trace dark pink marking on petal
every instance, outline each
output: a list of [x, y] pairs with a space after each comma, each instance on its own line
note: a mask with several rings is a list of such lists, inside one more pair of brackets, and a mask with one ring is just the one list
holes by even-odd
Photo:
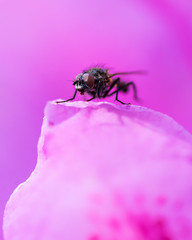
[[167, 198], [164, 196], [162, 195], [157, 197], [157, 202], [158, 206], [164, 206], [167, 202]]
[[97, 235], [93, 235], [89, 237], [89, 240], [100, 240], [100, 237]]
[[109, 221], [109, 226], [114, 230], [119, 231], [121, 226], [120, 225], [119, 221], [117, 219], [113, 218], [112, 217]]

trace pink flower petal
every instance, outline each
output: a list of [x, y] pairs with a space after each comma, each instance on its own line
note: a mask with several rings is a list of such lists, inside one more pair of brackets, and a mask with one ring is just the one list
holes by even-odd
[[4, 222], [4, 230], [5, 240], [97, 240], [187, 240], [192, 239], [192, 147], [192, 136], [187, 132], [170, 117], [143, 107], [137, 106], [116, 105], [102, 102], [98, 103], [72, 102], [57, 105], [50, 101], [45, 108], [45, 115], [38, 147], [38, 162], [36, 168], [27, 181], [19, 186], [12, 195], [6, 206]]

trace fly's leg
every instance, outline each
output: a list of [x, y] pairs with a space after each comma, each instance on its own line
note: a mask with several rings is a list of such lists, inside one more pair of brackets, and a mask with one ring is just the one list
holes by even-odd
[[[118, 78], [116, 79], [117, 83], [117, 90], [113, 92], [115, 93], [116, 91], [116, 101], [121, 102], [119, 103], [126, 104], [118, 99], [119, 88], [120, 82], [120, 78]], [[130, 104], [129, 102], [128, 104]]]
[[108, 97], [106, 96], [110, 96], [116, 92], [115, 90], [112, 94], [108, 95], [110, 94], [108, 94], [115, 86], [119, 81], [120, 83], [120, 78], [117, 78], [117, 79], [113, 81], [108, 90], [106, 90], [103, 96], [103, 98]]
[[[115, 93], [116, 91], [116, 101], [121, 102], [119, 103], [126, 104], [118, 99], [119, 88], [120, 82], [120, 77], [117, 82], [117, 90], [113, 92]], [[128, 104], [130, 104], [129, 102]]]
[[100, 89], [101, 87], [100, 82], [98, 82], [96, 87], [96, 91], [90, 94], [93, 95], [91, 96], [93, 97], [85, 101], [90, 101], [96, 98], [96, 97], [100, 98]]
[[77, 89], [76, 89], [72, 98], [67, 100], [62, 101], [58, 101], [56, 102], [57, 104], [60, 103], [67, 102], [72, 100], [75, 99], [76, 93], [77, 93]]
[[95, 96], [96, 97], [100, 98], [102, 96], [100, 95], [101, 89], [101, 83], [99, 80], [96, 85], [96, 89]]
[[87, 102], [92, 100], [96, 98], [96, 96], [93, 96], [93, 97], [85, 101], [87, 101]]
[[[105, 93], [103, 97], [104, 98], [108, 96], [110, 96], [116, 93], [116, 101], [120, 102], [122, 104], [126, 104], [118, 99], [118, 95], [120, 83], [120, 78], [116, 78], [118, 79], [114, 80], [110, 87]], [[114, 88], [115, 86], [116, 85], [117, 85], [117, 89], [111, 93], [109, 95], [110, 90]], [[129, 102], [128, 104], [130, 104]]]
[[89, 92], [90, 96], [91, 94], [92, 96], [90, 99], [86, 100], [87, 102], [92, 100], [96, 98], [96, 93], [94, 92]]
[[137, 94], [137, 90], [136, 86], [134, 82], [128, 82], [126, 85], [127, 88], [126, 91], [129, 91], [129, 87], [132, 86], [134, 94], [134, 99], [138, 101], [139, 99]]
[[[120, 86], [119, 89], [119, 91], [128, 92], [129, 90], [129, 86], [132, 86], [133, 87], [134, 95], [134, 99], [137, 100], [138, 100], [137, 91], [136, 86], [134, 82], [130, 82], [126, 84], [123, 85], [125, 86]], [[113, 95], [116, 91], [113, 92], [109, 94], [106, 95], [109, 96]]]

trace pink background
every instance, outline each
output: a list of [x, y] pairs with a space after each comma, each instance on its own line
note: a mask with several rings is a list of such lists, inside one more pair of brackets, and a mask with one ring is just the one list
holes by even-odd
[[[192, 21], [191, 13], [192, 5], [189, 0], [170, 0], [158, 2], [147, 0], [99, 0], [95, 1], [89, 0], [69, 0], [65, 1], [57, 0], [10, 1], [0, 0], [0, 107], [1, 111], [0, 138], [0, 176], [1, 202], [0, 207], [1, 223], [5, 204], [15, 187], [27, 178], [34, 168], [36, 163], [37, 152], [36, 147], [40, 131], [43, 115], [43, 110], [47, 101], [59, 98], [68, 99], [73, 95], [74, 89], [71, 82], [77, 74], [87, 67], [97, 64], [103, 64], [111, 68], [111, 72], [138, 70], [146, 70], [149, 74], [142, 76], [125, 77], [125, 80], [134, 80], [138, 87], [139, 96], [142, 100], [141, 104], [169, 115], [184, 126], [188, 130], [192, 133], [192, 113], [191, 109], [192, 71], [191, 65], [192, 57], [192, 33], [191, 29]], [[129, 102], [133, 102], [131, 92], [130, 95], [121, 96], [120, 99]], [[113, 102], [114, 96], [108, 100]]]

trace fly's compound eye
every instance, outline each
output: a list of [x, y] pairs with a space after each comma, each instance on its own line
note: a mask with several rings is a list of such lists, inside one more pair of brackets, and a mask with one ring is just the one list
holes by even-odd
[[83, 75], [83, 79], [86, 84], [89, 88], [92, 88], [94, 85], [95, 80], [93, 75], [88, 73], [86, 73]]
[[82, 75], [83, 74], [78, 74], [75, 78], [73, 85], [75, 85], [79, 80]]

